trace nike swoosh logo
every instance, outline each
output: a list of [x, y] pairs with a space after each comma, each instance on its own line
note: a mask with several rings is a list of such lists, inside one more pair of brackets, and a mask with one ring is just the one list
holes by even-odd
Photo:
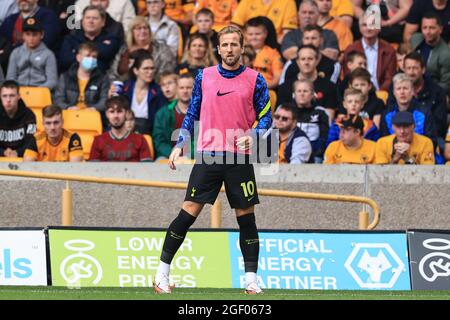
[[217, 92], [217, 96], [223, 96], [231, 93], [235, 91], [232, 91], [221, 93], [219, 89]]
[[253, 196], [254, 197], [248, 198], [248, 203], [250, 201], [255, 197]]

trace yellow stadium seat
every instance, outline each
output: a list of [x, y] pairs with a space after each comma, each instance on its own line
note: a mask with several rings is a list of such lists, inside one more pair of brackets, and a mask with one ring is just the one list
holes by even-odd
[[97, 135], [103, 133], [102, 122], [100, 112], [93, 110], [63, 110], [64, 127], [65, 129], [79, 134], [84, 133], [93, 135]]
[[44, 131], [43, 122], [42, 109], [40, 108], [29, 108], [32, 110], [36, 117], [36, 124], [37, 132], [42, 132]]
[[388, 96], [388, 92], [384, 90], [380, 90], [376, 91], [376, 93], [377, 97], [381, 99], [382, 101], [383, 99], [384, 104], [386, 104]]
[[150, 156], [153, 161], [155, 158], [154, 147], [153, 143], [152, 138], [150, 135], [146, 134], [143, 135], [147, 142], [150, 150]]
[[275, 91], [273, 90], [269, 90], [270, 99], [272, 115], [274, 114], [276, 107], [277, 95]]
[[84, 160], [89, 160], [90, 153], [94, 139], [96, 135], [91, 134], [87, 133], [79, 133], [83, 150], [83, 154]]
[[19, 92], [22, 99], [27, 107], [32, 108], [39, 108], [41, 109], [48, 105], [52, 104], [52, 99], [50, 90], [46, 87], [20, 87]]
[[21, 157], [0, 157], [0, 162], [23, 162], [23, 158]]

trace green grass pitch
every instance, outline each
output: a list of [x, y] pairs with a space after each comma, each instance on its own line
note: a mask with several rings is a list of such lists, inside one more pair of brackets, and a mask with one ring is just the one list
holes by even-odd
[[64, 287], [50, 287], [0, 286], [0, 300], [251, 300], [369, 300], [450, 300], [450, 291], [340, 291], [318, 290], [285, 290], [265, 289], [263, 295], [244, 295], [243, 290], [237, 289], [195, 288], [175, 288], [173, 294], [169, 295], [156, 295], [151, 288], [91, 288], [71, 289]]

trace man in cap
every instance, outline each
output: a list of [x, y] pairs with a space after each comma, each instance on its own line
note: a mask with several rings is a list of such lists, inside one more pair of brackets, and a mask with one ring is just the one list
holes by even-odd
[[375, 162], [375, 149], [376, 143], [372, 141], [363, 138], [364, 128], [364, 120], [358, 115], [348, 115], [341, 120], [338, 124], [340, 127], [340, 133], [339, 140], [332, 142], [325, 151], [325, 157], [324, 164], [370, 164]]
[[58, 83], [57, 68], [57, 64], [55, 56], [51, 50], [49, 50], [43, 41], [44, 35], [44, 31], [40, 22], [35, 17], [30, 17], [24, 20], [22, 28], [23, 32], [23, 39], [24, 43], [20, 46], [14, 49], [10, 57], [6, 78], [17, 81], [22, 86], [29, 86], [46, 87], [51, 90], [55, 89]]
[[377, 141], [376, 148], [376, 156], [375, 163], [380, 164], [435, 164], [433, 145], [432, 141], [427, 137], [414, 132], [415, 123], [413, 114], [407, 111], [401, 111], [396, 113], [392, 120], [394, 134], [381, 138]]

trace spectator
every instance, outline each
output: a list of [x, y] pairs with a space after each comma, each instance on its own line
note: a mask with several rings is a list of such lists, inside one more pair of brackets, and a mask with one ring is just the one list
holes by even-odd
[[76, 24], [75, 17], [70, 15], [74, 13], [75, 7], [74, 9], [75, 0], [39, 0], [38, 4], [43, 7], [49, 8], [55, 12], [58, 18], [60, 27], [61, 27], [61, 32], [60, 36], [62, 37], [69, 33], [72, 29], [73, 30]]
[[165, 15], [163, 10], [165, 6], [164, 0], [148, 0], [147, 3], [147, 8], [149, 15], [148, 22], [150, 26], [152, 35], [154, 39], [164, 43], [168, 45], [172, 52], [175, 57], [179, 56], [178, 55], [178, 51], [181, 39], [180, 38], [180, 31], [177, 23], [172, 20], [166, 15]]
[[405, 56], [409, 54], [412, 50], [412, 49], [409, 43], [402, 43], [397, 47], [396, 51], [397, 63], [397, 72], [404, 72], [404, 60]]
[[148, 144], [143, 135], [130, 132], [125, 125], [127, 113], [130, 109], [127, 99], [122, 96], [116, 96], [108, 99], [105, 104], [106, 112], [106, 116], [110, 124], [111, 130], [95, 137], [93, 143], [90, 154], [89, 161], [120, 161], [135, 162], [152, 161]]
[[9, 16], [18, 12], [18, 8], [16, 0], [3, 0], [2, 3], [2, 5], [0, 7], [0, 25], [2, 24], [5, 19]]
[[319, 12], [318, 25], [324, 29], [334, 32], [338, 39], [339, 49], [340, 53], [343, 53], [346, 48], [353, 42], [353, 35], [350, 28], [346, 23], [341, 20], [330, 15], [330, 11], [332, 7], [332, 0], [315, 0], [318, 7]]
[[414, 34], [411, 38], [410, 43], [413, 50], [420, 52], [426, 64], [427, 73], [430, 74], [434, 81], [440, 85], [448, 95], [450, 92], [450, 50], [446, 42], [441, 37], [443, 27], [438, 15], [434, 14], [427, 14], [422, 17], [421, 32]]
[[133, 111], [132, 110], [128, 110], [126, 113], [125, 128], [130, 132], [136, 133], [135, 130], [135, 116]]
[[360, 68], [367, 69], [367, 60], [365, 54], [355, 50], [353, 50], [348, 53], [345, 66], [349, 71], [338, 84], [338, 97], [341, 101], [345, 90], [349, 87], [349, 79], [350, 75], [355, 69]]
[[[313, 25], [313, 26], [318, 25], [319, 15], [319, 10], [317, 4], [312, 0], [306, 0], [301, 2], [298, 12], [298, 16], [300, 23], [299, 28], [291, 31], [284, 37], [281, 48], [281, 53], [286, 60], [290, 60], [296, 58], [298, 48], [302, 46], [302, 34], [306, 26]], [[321, 53], [333, 60], [337, 60], [339, 53], [339, 45], [338, 40], [334, 32], [329, 30], [323, 30], [323, 48], [321, 48]]]
[[0, 66], [6, 73], [8, 66], [9, 58], [13, 48], [9, 40], [1, 36], [0, 37]]
[[177, 82], [179, 77], [176, 73], [172, 73], [169, 72], [161, 74], [159, 83], [163, 94], [169, 103], [173, 101], [177, 98]]
[[[196, 21], [197, 19], [197, 15], [202, 9], [206, 9], [210, 10], [213, 15], [213, 29], [217, 32], [223, 28], [231, 24], [232, 14], [236, 11], [238, 4], [238, 0], [197, 0], [195, 5], [194, 12]], [[198, 24], [195, 22], [194, 20], [194, 24]]]
[[268, 89], [275, 90], [278, 86], [283, 66], [282, 59], [278, 51], [274, 48], [269, 46], [267, 42], [268, 31], [261, 17], [255, 17], [248, 20], [245, 26], [245, 35], [247, 42], [256, 52], [256, 56], [252, 67], [263, 76], [267, 83]]
[[332, 7], [330, 13], [330, 15], [336, 18], [337, 18], [343, 22], [350, 28], [351, 28], [353, 21], [353, 17], [354, 13], [353, 4], [351, 0], [332, 0]]
[[175, 72], [179, 74], [190, 73], [195, 76], [197, 74], [198, 70], [218, 64], [215, 57], [210, 43], [208, 38], [205, 34], [195, 33], [189, 36], [184, 53], [182, 58], [182, 62], [176, 67]]
[[[178, 77], [177, 86], [177, 99], [164, 106], [156, 113], [152, 135], [157, 159], [168, 159], [171, 152], [176, 143], [172, 138], [174, 131], [181, 128], [185, 116], [188, 109], [190, 98], [191, 98], [194, 81], [192, 74], [186, 73]], [[193, 145], [194, 139], [192, 139], [190, 154], [192, 159], [194, 150]], [[184, 155], [189, 155], [187, 150]]]
[[[121, 44], [124, 42], [125, 35], [124, 30], [124, 25], [120, 22], [116, 21], [115, 19], [111, 17], [110, 12], [109, 14], [107, 10], [111, 4], [111, 0], [90, 0], [90, 5], [94, 6], [98, 6], [104, 9], [106, 13], [106, 17], [105, 22], [104, 29], [107, 33], [115, 36], [119, 40]], [[127, 21], [128, 23], [131, 21]]]
[[427, 136], [436, 144], [436, 131], [434, 122], [430, 110], [430, 106], [424, 107], [414, 99], [414, 87], [413, 80], [405, 74], [401, 73], [394, 76], [393, 81], [393, 92], [395, 99], [393, 103], [388, 105], [381, 118], [380, 130], [381, 136], [386, 136], [394, 133], [393, 123], [393, 119], [396, 114], [401, 111], [407, 111], [414, 115], [414, 129], [416, 133]]
[[[311, 144], [307, 136], [297, 125], [297, 107], [291, 104], [282, 104], [277, 109], [274, 115], [274, 128], [278, 130], [277, 141], [279, 147], [277, 151], [278, 157], [278, 163], [300, 164], [309, 162], [311, 157], [312, 151]], [[266, 140], [271, 141], [271, 135]]]
[[[130, 0], [96, 0], [94, 5], [99, 5], [103, 7], [107, 11], [108, 15], [117, 22], [121, 24], [126, 31], [131, 22], [136, 15], [135, 8]], [[77, 19], [79, 21], [82, 17], [82, 13], [88, 5], [93, 4], [91, 0], [77, 0], [75, 4], [76, 5]]]
[[401, 111], [396, 113], [392, 120], [393, 130], [394, 133], [388, 136], [379, 139], [376, 145], [376, 158], [375, 163], [380, 164], [434, 164], [435, 162], [432, 140], [422, 135], [415, 133], [415, 123], [417, 123], [412, 113], [405, 111]]
[[346, 76], [350, 72], [346, 67], [348, 59], [348, 54], [352, 51], [357, 51], [364, 54], [367, 60], [367, 67], [372, 77], [372, 83], [376, 90], [389, 90], [392, 79], [396, 71], [396, 55], [395, 51], [389, 43], [379, 38], [380, 29], [369, 29], [366, 22], [366, 18], [362, 17], [359, 21], [359, 25], [362, 36], [362, 39], [358, 40], [348, 47], [347, 48], [344, 53], [344, 72]]
[[80, 138], [77, 133], [71, 133], [63, 128], [63, 120], [62, 109], [56, 105], [49, 105], [42, 110], [44, 132], [37, 133], [33, 138], [24, 153], [24, 161], [38, 161], [79, 162], [83, 161], [83, 150]]
[[58, 18], [53, 10], [38, 6], [38, 0], [28, 0], [24, 1], [18, 1], [19, 12], [11, 15], [5, 19], [0, 27], [0, 36], [5, 37], [10, 42], [11, 42], [14, 48], [22, 44], [22, 28], [23, 20], [29, 17], [32, 17], [39, 21], [43, 27], [44, 31], [44, 36], [43, 41], [51, 50], [55, 50], [58, 44], [60, 31], [60, 27]]
[[343, 104], [345, 113], [338, 116], [337, 118], [330, 127], [327, 142], [327, 147], [331, 143], [338, 140], [340, 135], [342, 123], [347, 116], [360, 116], [363, 122], [363, 127], [361, 130], [361, 134], [363, 138], [368, 140], [375, 141], [379, 139], [380, 135], [377, 127], [372, 120], [371, 121], [368, 117], [362, 116], [363, 103], [364, 95], [360, 90], [353, 88], [349, 88], [345, 90]]
[[363, 107], [359, 115], [364, 119], [369, 119], [373, 121], [375, 125], [379, 128], [380, 124], [381, 116], [385, 109], [384, 101], [378, 98], [370, 80], [371, 78], [370, 73], [366, 69], [360, 68], [356, 68], [349, 76], [349, 87], [359, 90], [362, 94]]
[[368, 140], [363, 137], [364, 125], [363, 119], [357, 115], [347, 115], [339, 122], [340, 128], [339, 139], [331, 143], [327, 148], [325, 152], [324, 163], [327, 164], [372, 164], [375, 160], [375, 155], [376, 143], [372, 141]]
[[[416, 52], [412, 52], [405, 56], [404, 65], [405, 74], [413, 81], [414, 87], [414, 100], [425, 109], [430, 109], [436, 129], [437, 136], [444, 139], [447, 131], [447, 104], [446, 95], [443, 89], [433, 81], [430, 77], [426, 75], [426, 68], [422, 56]], [[388, 100], [388, 104], [391, 105], [396, 101], [391, 91]]]
[[213, 28], [215, 19], [213, 12], [207, 8], [203, 8], [195, 13], [194, 24], [191, 29], [191, 33], [197, 32], [203, 34], [207, 36], [212, 46], [214, 55], [219, 62], [221, 59], [217, 48], [219, 43], [218, 39], [218, 35], [217, 31]]
[[171, 19], [176, 22], [185, 29], [186, 33], [187, 33], [192, 24], [193, 19], [193, 15], [195, 0], [164, 0], [165, 4], [165, 8], [164, 13]]
[[160, 74], [164, 72], [173, 72], [176, 66], [176, 57], [168, 46], [164, 42], [156, 41], [152, 36], [148, 22], [146, 18], [137, 15], [132, 21], [127, 32], [126, 39], [126, 45], [121, 48], [111, 68], [111, 78], [113, 79], [128, 80], [128, 72], [133, 62], [130, 58], [130, 54], [139, 49], [145, 49], [151, 54], [155, 62], [155, 69], [154, 73], [155, 79], [158, 79]]
[[108, 70], [112, 62], [120, 47], [120, 40], [113, 35], [107, 33], [104, 29], [106, 18], [106, 13], [103, 8], [95, 6], [87, 6], [83, 12], [83, 17], [81, 21], [81, 29], [76, 30], [75, 32], [64, 37], [59, 56], [60, 72], [63, 72], [70, 68], [70, 67], [75, 60], [80, 44], [87, 42], [94, 42], [98, 49], [98, 68], [105, 74]]
[[[299, 50], [299, 54], [296, 63], [299, 68], [299, 74], [286, 73], [285, 82], [279, 87], [278, 94], [278, 104], [291, 101], [293, 94], [293, 84], [298, 79], [308, 79], [314, 83], [313, 93], [314, 99], [314, 106], [319, 106], [325, 108], [330, 120], [334, 119], [335, 111], [338, 107], [337, 94], [337, 89], [336, 85], [318, 73], [317, 67], [320, 53], [313, 45], [303, 45]], [[300, 123], [300, 118], [298, 120]]]
[[408, 15], [411, 7], [413, 3], [413, 0], [399, 0], [395, 1], [377, 0], [371, 3], [378, 3], [380, 7], [381, 15], [381, 29], [380, 38], [385, 40], [391, 43], [399, 44], [403, 42], [403, 38], [405, 22]]
[[247, 44], [245, 45], [244, 46], [244, 51], [241, 57], [242, 59], [242, 64], [247, 67], [252, 68], [253, 68], [253, 65], [256, 58], [256, 52], [253, 48], [253, 47]]
[[36, 131], [36, 118], [33, 112], [25, 106], [24, 102], [20, 99], [18, 83], [12, 80], [7, 80], [2, 85], [0, 89], [0, 152], [0, 156], [7, 157], [23, 157], [26, 148], [30, 143]]
[[24, 44], [14, 49], [11, 55], [7, 73], [7, 79], [15, 80], [22, 86], [29, 86], [46, 87], [53, 91], [56, 87], [58, 83], [57, 66], [56, 59], [52, 51], [48, 49], [42, 41], [44, 36], [42, 27], [39, 22], [34, 18], [28, 18], [24, 20], [22, 28]]
[[76, 57], [76, 62], [70, 68], [70, 69], [61, 75], [59, 81], [54, 98], [54, 102], [63, 109], [86, 109], [97, 110], [101, 112], [105, 110], [104, 104], [107, 98], [109, 85], [108, 77], [97, 67], [98, 50], [95, 44], [91, 42], [88, 42], [80, 45]]
[[233, 15], [232, 19], [232, 23], [237, 25], [243, 27], [249, 19], [258, 16], [264, 16], [269, 18], [273, 23], [276, 30], [278, 43], [282, 43], [284, 36], [290, 31], [298, 28], [298, 24], [296, 14], [296, 5], [294, 0], [269, 0], [263, 1], [245, 0], [241, 0], [238, 5], [236, 10]]
[[[155, 65], [151, 55], [148, 51], [141, 49], [137, 49], [131, 57], [134, 61], [129, 73], [129, 79], [124, 86], [124, 94], [128, 99], [131, 109], [135, 113], [136, 121], [136, 131], [142, 134], [151, 134], [156, 113], [167, 102], [159, 86], [154, 79], [154, 73]], [[110, 91], [110, 95], [112, 94], [111, 90], [114, 90], [114, 86], [111, 86]]]
[[441, 26], [443, 26], [442, 37], [447, 44], [450, 40], [450, 6], [447, 0], [414, 0], [407, 17], [404, 31], [403, 42], [409, 42], [412, 35], [419, 30], [419, 26], [424, 16], [430, 14], [428, 13], [433, 13], [439, 16], [441, 22]]
[[310, 80], [305, 79], [303, 80], [298, 80], [293, 84], [294, 91], [293, 96], [298, 113], [297, 115], [298, 127], [305, 132], [310, 141], [312, 148], [311, 162], [316, 163], [322, 163], [325, 149], [325, 145], [327, 140], [329, 127], [329, 119], [327, 113], [324, 108], [313, 104], [314, 94], [314, 83]]

